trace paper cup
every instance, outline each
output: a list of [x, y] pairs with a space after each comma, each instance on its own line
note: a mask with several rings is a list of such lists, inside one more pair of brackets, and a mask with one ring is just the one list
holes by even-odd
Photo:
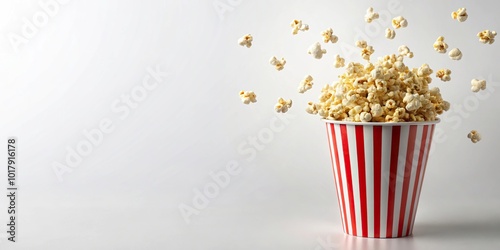
[[325, 120], [326, 124], [329, 145], [337, 194], [343, 228], [346, 234], [365, 237], [382, 238], [404, 237], [412, 234], [413, 226], [430, 147], [435, 126], [440, 121], [424, 122], [382, 123], [366, 123]]

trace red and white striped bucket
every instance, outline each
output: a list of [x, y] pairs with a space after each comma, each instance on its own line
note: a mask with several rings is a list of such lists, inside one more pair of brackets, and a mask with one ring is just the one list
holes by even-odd
[[424, 122], [382, 123], [361, 123], [324, 120], [326, 125], [334, 176], [343, 227], [345, 233], [356, 236], [382, 238], [404, 237], [412, 234], [413, 226], [430, 147], [435, 126], [440, 121]]

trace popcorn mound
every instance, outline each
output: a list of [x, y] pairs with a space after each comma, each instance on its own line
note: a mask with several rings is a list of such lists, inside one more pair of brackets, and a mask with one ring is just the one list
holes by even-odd
[[449, 102], [443, 100], [438, 87], [429, 88], [433, 71], [428, 65], [424, 64], [418, 68], [408, 68], [404, 63], [404, 56], [391, 54], [383, 57], [373, 64], [369, 62], [364, 65], [357, 63], [349, 63], [345, 71], [334, 84], [324, 86], [318, 103], [309, 102], [306, 111], [311, 114], [317, 114], [325, 119], [358, 122], [400, 122], [423, 121], [435, 121], [438, 115], [448, 110], [450, 106]]

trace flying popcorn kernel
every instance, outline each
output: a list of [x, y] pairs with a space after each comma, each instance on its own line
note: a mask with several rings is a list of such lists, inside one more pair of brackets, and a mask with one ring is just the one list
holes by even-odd
[[480, 32], [476, 35], [479, 37], [479, 41], [485, 44], [490, 44], [494, 43], [495, 39], [494, 39], [497, 33], [495, 31], [485, 30]]
[[321, 44], [318, 42], [310, 46], [308, 50], [308, 54], [314, 55], [312, 56], [317, 59], [321, 59], [323, 55], [327, 53], [326, 50], [321, 48]]
[[397, 33], [393, 30], [389, 28], [387, 28], [385, 32], [385, 37], [388, 39], [394, 39], [396, 34]]
[[475, 143], [479, 142], [481, 140], [481, 136], [476, 130], [472, 130], [467, 136], [467, 138], [471, 139], [472, 142]]
[[284, 98], [280, 98], [279, 97], [278, 102], [275, 106], [275, 111], [279, 113], [285, 113], [287, 112], [290, 107], [291, 109], [292, 104], [292, 100], [291, 99], [287, 100], [282, 99]]
[[279, 60], [275, 57], [274, 56], [269, 60], [271, 61], [269, 61], [271, 65], [275, 66], [276, 70], [281, 71], [284, 67], [285, 63], [286, 65], [286, 61], [283, 57], [281, 60]]
[[371, 23], [374, 20], [379, 18], [379, 14], [373, 11], [375, 10], [371, 7], [369, 7], [366, 12], [365, 16], [365, 20], [367, 23]]
[[447, 82], [445, 81], [449, 81], [451, 80], [450, 73], [451, 75], [451, 70], [447, 69], [441, 69], [436, 72], [436, 77], [440, 78], [442, 81]]
[[396, 29], [403, 28], [407, 27], [408, 23], [406, 19], [404, 17], [400, 16], [399, 16], [392, 19], [392, 26]]
[[484, 80], [472, 79], [471, 82], [471, 90], [474, 92], [479, 92], [481, 90], [485, 90], [486, 86], [486, 81]]
[[321, 34], [323, 37], [323, 41], [326, 43], [330, 42], [332, 43], [336, 43], [338, 41], [338, 37], [337, 36], [333, 34], [333, 30], [334, 29], [330, 28], [321, 33]]
[[298, 31], [305, 31], [309, 30], [309, 26], [307, 24], [303, 24], [302, 21], [303, 20], [293, 20], [290, 25], [292, 28], [292, 34], [294, 35], [298, 34]]
[[307, 75], [302, 81], [298, 89], [299, 93], [304, 93], [308, 90], [312, 88], [313, 84], [313, 77], [309, 75]]
[[253, 37], [249, 34], [246, 35], [238, 39], [238, 44], [241, 46], [247, 46], [245, 47], [250, 48], [252, 45]]
[[312, 102], [308, 102], [308, 104], [306, 108], [306, 112], [310, 114], [318, 114], [319, 110], [321, 110], [321, 108], [319, 104], [316, 104]]
[[364, 40], [360, 40], [356, 41], [355, 45], [359, 48], [366, 48], [367, 46], [367, 42]]
[[449, 45], [444, 42], [444, 38], [443, 36], [439, 36], [433, 45], [434, 49], [438, 52], [441, 53], [446, 53], [448, 46]]
[[398, 49], [399, 54], [403, 56], [406, 56], [410, 58], [413, 58], [413, 54], [414, 55], [406, 45], [401, 45]]
[[243, 103], [246, 104], [255, 103], [257, 101], [256, 98], [256, 94], [252, 91], [242, 91], [244, 90], [240, 91], [239, 95]]
[[336, 58], [336, 61], [334, 65], [335, 68], [340, 68], [345, 66], [345, 59], [341, 57], [339, 57], [341, 56], [337, 54], [335, 58]]
[[466, 8], [460, 8], [456, 11], [451, 13], [451, 17], [454, 19], [458, 20], [459, 22], [463, 22], [467, 20], [468, 16], [467, 11], [466, 13]]
[[452, 60], [460, 60], [462, 57], [462, 52], [457, 48], [452, 49], [448, 54], [449, 56]]

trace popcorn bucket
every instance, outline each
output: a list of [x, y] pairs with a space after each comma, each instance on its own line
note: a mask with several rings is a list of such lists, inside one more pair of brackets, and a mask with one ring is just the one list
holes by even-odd
[[382, 238], [404, 237], [412, 234], [413, 226], [430, 147], [435, 126], [440, 120], [425, 122], [375, 123], [345, 122], [325, 119], [335, 182], [343, 229], [346, 234], [365, 237]]

